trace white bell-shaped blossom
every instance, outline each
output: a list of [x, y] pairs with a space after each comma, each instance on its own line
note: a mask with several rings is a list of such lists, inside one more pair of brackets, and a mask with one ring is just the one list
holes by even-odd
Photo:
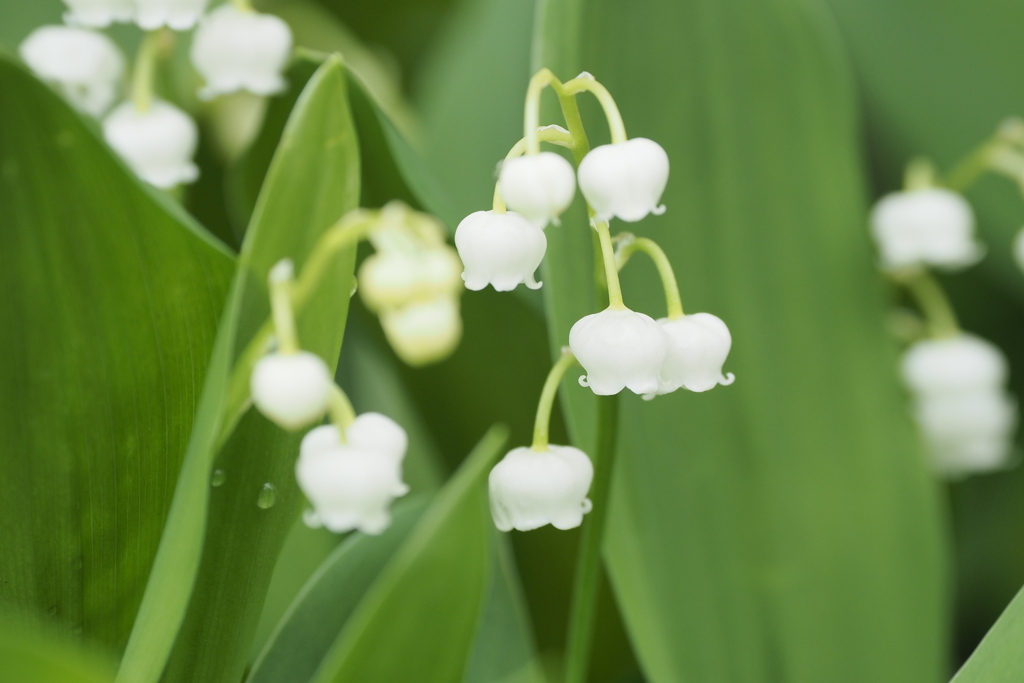
[[360, 268], [358, 279], [361, 296], [368, 307], [375, 311], [403, 306], [416, 299], [455, 294], [460, 289], [462, 264], [454, 250], [446, 245], [435, 248], [411, 251], [399, 250], [381, 250], [368, 257]]
[[94, 28], [104, 28], [115, 22], [126, 22], [131, 21], [135, 13], [135, 6], [133, 0], [63, 0], [68, 9], [64, 16], [65, 22], [69, 24]]
[[660, 383], [659, 379], [669, 348], [669, 340], [662, 327], [647, 315], [627, 309], [609, 309], [587, 316], [576, 322], [570, 331], [569, 340], [570, 349], [587, 373], [580, 383], [590, 387], [596, 395], [616, 395], [625, 388], [642, 395], [657, 393]]
[[725, 376], [721, 370], [731, 348], [732, 340], [727, 325], [719, 318], [709, 313], [696, 313], [673, 319], [660, 319], [658, 323], [669, 339], [668, 351], [660, 375], [658, 394], [666, 394], [681, 388], [696, 392], [707, 391], [720, 384], [729, 386], [735, 379], [731, 372]]
[[559, 529], [570, 529], [580, 526], [584, 515], [591, 510], [591, 501], [586, 497], [593, 478], [593, 465], [585, 453], [573, 447], [550, 445], [543, 452], [524, 447], [513, 449], [493, 468], [489, 476], [490, 507], [495, 524], [500, 531], [518, 530], [528, 531], [550, 524]]
[[103, 133], [108, 144], [117, 152], [139, 177], [157, 187], [166, 189], [194, 181], [198, 176], [198, 168], [192, 160], [198, 144], [198, 132], [195, 122], [186, 114], [175, 106], [163, 101], [154, 101], [145, 112], [139, 111], [132, 102], [125, 102], [114, 109], [103, 122]]
[[285, 89], [286, 83], [282, 74], [291, 56], [292, 35], [287, 23], [273, 15], [241, 10], [229, 3], [212, 10], [201, 22], [194, 36], [191, 51], [191, 61], [206, 83], [198, 95], [205, 100], [243, 90], [265, 96], [278, 93]]
[[971, 207], [962, 196], [952, 191], [940, 188], [925, 188], [890, 194], [880, 200], [872, 211], [871, 220], [872, 235], [878, 247], [883, 268], [894, 269], [924, 265], [952, 269], [965, 267], [977, 261], [984, 252], [974, 240], [975, 220]]
[[924, 340], [916, 343], [904, 354], [901, 365], [904, 382], [915, 394], [930, 396], [946, 394], [961, 394], [979, 389], [988, 389], [1004, 386], [1008, 376], [1008, 364], [1001, 350], [989, 342], [973, 335], [961, 334], [950, 338]]
[[537, 289], [542, 285], [534, 279], [534, 274], [544, 257], [547, 245], [547, 239], [542, 229], [522, 216], [514, 212], [498, 213], [491, 211], [478, 211], [462, 220], [456, 230], [455, 243], [465, 268], [462, 276], [468, 289], [476, 291], [484, 289], [489, 283], [498, 291], [511, 291], [521, 283], [532, 289]]
[[163, 26], [179, 31], [189, 30], [195, 26], [209, 4], [209, 0], [133, 0], [135, 7], [135, 21], [138, 26], [148, 31], [157, 29]]
[[591, 150], [581, 162], [578, 170], [579, 186], [582, 193], [595, 212], [595, 220], [608, 222], [613, 216], [628, 222], [636, 222], [651, 214], [660, 215], [665, 210], [660, 201], [668, 180], [669, 164], [667, 153], [657, 142], [644, 138], [634, 138], [621, 143], [602, 145]]
[[305, 516], [306, 523], [313, 527], [323, 526], [336, 534], [356, 529], [368, 534], [381, 534], [391, 522], [390, 506], [394, 499], [407, 493], [409, 489], [402, 481], [401, 466], [407, 446], [407, 437], [403, 429], [387, 417], [373, 412], [358, 416], [348, 428], [344, 443], [337, 428], [332, 425], [319, 427], [309, 432], [303, 440], [296, 468], [297, 482], [313, 507], [312, 513]]
[[416, 301], [399, 308], [381, 311], [380, 319], [382, 327], [390, 344], [400, 358], [409, 365], [418, 366], [436, 362], [450, 356], [461, 340], [462, 326], [458, 299], [453, 296], [440, 296], [434, 298]]
[[19, 53], [30, 69], [42, 80], [56, 86], [74, 108], [95, 117], [101, 116], [116, 101], [125, 69], [125, 59], [115, 43], [104, 34], [86, 29], [62, 26], [44, 26], [33, 31], [20, 45]]
[[307, 425], [322, 417], [326, 411], [333, 380], [329, 369], [322, 359], [314, 354], [305, 351], [291, 354], [271, 353], [259, 360], [255, 365], [251, 376], [250, 389], [254, 405], [269, 419], [286, 429], [297, 429]]
[[502, 163], [498, 182], [500, 194], [509, 208], [542, 228], [551, 222], [557, 223], [557, 219], [570, 205], [574, 197], [576, 185], [575, 171], [570, 163], [563, 157], [553, 152], [542, 152], [506, 160]]

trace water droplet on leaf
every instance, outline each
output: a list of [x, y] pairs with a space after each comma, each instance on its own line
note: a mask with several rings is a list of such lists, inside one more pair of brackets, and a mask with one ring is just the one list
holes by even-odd
[[218, 487], [224, 484], [226, 477], [226, 472], [222, 469], [216, 469], [213, 473], [211, 477], [211, 485], [214, 487]]
[[276, 498], [277, 494], [276, 489], [272, 483], [265, 483], [261, 489], [257, 500], [257, 504], [260, 509], [270, 509], [276, 502]]

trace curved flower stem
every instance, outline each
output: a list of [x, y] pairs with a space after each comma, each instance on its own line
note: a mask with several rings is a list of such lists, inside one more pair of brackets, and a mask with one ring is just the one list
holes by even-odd
[[147, 113], [151, 107], [154, 96], [154, 85], [156, 65], [158, 54], [161, 29], [146, 32], [138, 49], [133, 67], [131, 91], [132, 101], [136, 110], [140, 113]]
[[627, 137], [623, 120], [620, 112], [610, 92], [589, 73], [584, 73], [556, 88], [561, 93], [572, 95], [582, 92], [589, 92], [597, 98], [604, 112], [609, 125], [612, 144], [626, 142]]
[[231, 0], [234, 7], [238, 10], [242, 12], [255, 12], [252, 2], [252, 0]]
[[618, 414], [618, 401], [616, 396], [598, 397], [598, 438], [594, 458], [595, 476], [590, 496], [594, 506], [583, 527], [573, 592], [566, 653], [566, 683], [582, 683], [586, 680], [592, 644], [602, 564], [601, 557], [604, 535], [607, 520], [616, 445]]
[[[556, 125], [542, 126], [536, 131], [539, 142], [547, 142], [572, 149], [572, 136], [566, 129]], [[507, 208], [496, 182], [493, 199], [492, 207], [493, 213], [505, 213]], [[522, 138], [513, 146], [505, 158], [506, 161], [523, 155], [526, 150], [527, 138]]]
[[561, 357], [553, 366], [545, 382], [538, 404], [532, 446], [532, 450], [542, 452], [548, 450], [550, 419], [554, 400], [562, 379], [567, 371], [576, 363], [576, 359], [568, 347], [563, 347]]
[[342, 443], [347, 443], [346, 431], [355, 420], [356, 414], [352, 404], [346, 393], [336, 384], [332, 384], [331, 394], [329, 400], [328, 407], [328, 411], [332, 424], [337, 428]]
[[[531, 79], [527, 91], [524, 116], [524, 138], [526, 142], [526, 154], [535, 154], [539, 152], [539, 140], [536, 134], [539, 124], [541, 92], [550, 85], [559, 97], [565, 114], [565, 99], [573, 99], [573, 108], [577, 108], [574, 100], [576, 93], [589, 92], [595, 96], [601, 105], [607, 119], [613, 144], [625, 142], [627, 137], [623, 120], [614, 99], [608, 90], [588, 73], [584, 73], [563, 84], [548, 68], [540, 69]], [[567, 117], [566, 119], [570, 132], [574, 132], [574, 127]], [[577, 110], [575, 118], [579, 119]]]
[[961, 331], [956, 314], [941, 285], [933, 275], [924, 269], [917, 269], [910, 273], [903, 275], [895, 275], [894, 279], [906, 288], [913, 298], [924, 315], [932, 338], [946, 338], [958, 335]]
[[626, 308], [623, 301], [617, 267], [614, 248], [610, 233], [609, 224], [605, 221], [598, 222], [594, 221], [593, 226], [599, 237], [608, 294], [609, 304], [608, 308], [614, 310], [621, 310]]
[[292, 303], [292, 293], [294, 285], [294, 263], [289, 259], [283, 259], [271, 268], [268, 277], [272, 320], [279, 353], [287, 355], [298, 353], [300, 349], [295, 323], [295, 319]]
[[645, 238], [638, 238], [630, 233], [624, 233], [615, 237], [618, 246], [616, 253], [616, 265], [619, 270], [625, 267], [631, 256], [638, 251], [646, 253], [653, 261], [661, 278], [665, 293], [667, 309], [667, 317], [672, 320], [684, 317], [684, 313], [676, 277], [670, 261], [661, 247], [651, 239]]

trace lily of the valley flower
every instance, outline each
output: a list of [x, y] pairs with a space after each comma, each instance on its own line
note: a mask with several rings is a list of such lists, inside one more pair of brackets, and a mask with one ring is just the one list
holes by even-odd
[[282, 91], [286, 85], [282, 73], [291, 55], [292, 37], [290, 29], [284, 21], [273, 15], [241, 10], [229, 3], [215, 9], [202, 20], [194, 36], [191, 51], [192, 63], [205, 80], [207, 85], [200, 91], [200, 98], [207, 99], [244, 90], [259, 95], [271, 95]]
[[628, 222], [636, 222], [651, 214], [660, 215], [665, 209], [659, 203], [667, 183], [669, 171], [669, 161], [665, 150], [657, 143], [645, 138], [633, 138], [621, 143], [602, 145], [591, 150], [580, 164], [578, 172], [579, 188], [595, 212], [595, 220], [603, 222], [615, 217]]
[[33, 72], [42, 80], [54, 84], [71, 104], [80, 111], [95, 117], [101, 116], [116, 100], [125, 69], [125, 59], [115, 43], [102, 33], [86, 29], [61, 26], [44, 26], [33, 31], [20, 45], [19, 51], [22, 58]]
[[290, 354], [272, 353], [259, 360], [254, 367], [251, 377], [250, 389], [254, 405], [268, 418], [283, 428], [292, 430], [302, 428], [321, 418], [326, 411], [333, 380], [329, 369], [322, 359], [314, 354], [302, 351]]
[[115, 22], [124, 22], [131, 21], [135, 13], [135, 8], [133, 0], [63, 0], [68, 9], [64, 16], [64, 20], [69, 24], [95, 28], [104, 28]]
[[661, 326], [648, 316], [628, 309], [607, 309], [601, 312], [587, 316], [576, 322], [570, 331], [569, 344], [572, 352], [586, 371], [586, 384], [597, 395], [616, 395], [625, 388], [642, 395], [657, 393], [660, 385], [659, 379], [669, 348], [669, 340]]
[[551, 222], [557, 222], [557, 218], [570, 206], [575, 192], [575, 173], [571, 164], [561, 156], [552, 152], [541, 152], [505, 160], [502, 164], [498, 182], [500, 194], [509, 208], [542, 228]]
[[456, 230], [455, 243], [465, 268], [463, 275], [466, 287], [471, 290], [483, 290], [489, 283], [498, 291], [511, 291], [522, 283], [533, 290], [541, 286], [533, 276], [545, 256], [547, 240], [542, 229], [522, 216], [514, 212], [498, 213], [491, 211], [478, 211], [463, 219]]
[[208, 5], [209, 0], [133, 0], [135, 5], [135, 22], [142, 28], [146, 30], [154, 30], [163, 26], [180, 31], [187, 30], [193, 28], [199, 20]]
[[668, 337], [669, 345], [664, 364], [661, 370], [658, 394], [666, 394], [681, 388], [696, 392], [708, 391], [718, 385], [729, 385], [735, 380], [731, 372], [725, 376], [721, 370], [731, 348], [732, 339], [728, 328], [721, 319], [709, 313], [696, 313], [674, 319], [662, 318], [657, 323]]
[[881, 257], [883, 267], [889, 270], [915, 266], [934, 266], [949, 269], [963, 268], [976, 262], [984, 252], [974, 240], [975, 220], [971, 207], [961, 195], [946, 189], [930, 187], [890, 194], [879, 201], [871, 214], [871, 229]]
[[398, 356], [406, 363], [416, 366], [432, 363], [448, 357], [458, 345], [462, 334], [462, 325], [458, 299], [453, 296], [439, 296], [415, 301], [398, 308], [380, 311], [380, 320], [387, 339]]
[[411, 251], [395, 250], [381, 250], [369, 256], [360, 267], [358, 279], [360, 295], [371, 310], [378, 311], [391, 308], [400, 308], [417, 299], [456, 294], [460, 288], [462, 264], [454, 251], [448, 245], [440, 245], [434, 248]]
[[186, 114], [175, 106], [163, 101], [154, 101], [145, 112], [139, 111], [132, 102], [125, 102], [114, 109], [103, 122], [103, 131], [105, 140], [125, 161], [139, 177], [157, 187], [166, 189], [194, 181], [198, 176], [198, 168], [192, 161], [198, 142], [198, 132], [195, 122]]
[[495, 524], [500, 531], [518, 530], [527, 531], [549, 524], [559, 529], [568, 529], [580, 526], [584, 515], [591, 510], [591, 503], [587, 496], [593, 477], [593, 465], [585, 453], [573, 447], [549, 445], [544, 451], [536, 451], [527, 447], [516, 448], [510, 452], [494, 467], [489, 476], [490, 507]]
[[380, 534], [389, 526], [391, 519], [389, 507], [394, 499], [408, 492], [408, 488], [402, 481], [401, 467], [407, 446], [407, 436], [401, 427], [385, 416], [374, 413], [365, 413], [357, 418], [345, 431], [346, 439], [342, 440], [338, 428], [333, 425], [318, 427], [307, 434], [302, 443], [296, 469], [298, 484], [314, 508], [313, 512], [305, 516], [306, 523], [313, 527], [325, 527], [336, 534], [357, 529], [368, 534]]
[[1002, 386], [1008, 379], [1008, 364], [1004, 355], [998, 347], [979, 337], [967, 334], [961, 334], [951, 338], [923, 340], [913, 345], [904, 355], [902, 361], [902, 374], [905, 384], [916, 394], [931, 397], [946, 394], [960, 394], [978, 389], [987, 389]]

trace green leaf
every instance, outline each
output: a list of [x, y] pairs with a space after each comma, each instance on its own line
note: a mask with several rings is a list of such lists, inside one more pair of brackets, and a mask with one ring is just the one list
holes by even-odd
[[101, 654], [51, 632], [27, 624], [10, 621], [0, 626], [0, 680], [21, 683], [113, 683], [115, 674], [115, 664]]
[[1024, 639], [1024, 591], [1021, 591], [1014, 599], [975, 651], [953, 679], [952, 683], [1013, 683], [1020, 680], [1024, 671], [1024, 651], [1021, 647], [1021, 643]]
[[492, 529], [486, 498], [486, 474], [504, 446], [507, 434], [503, 428], [492, 428], [452, 479], [448, 482], [346, 624], [312, 680], [318, 683], [349, 681], [406, 681], [447, 683], [461, 679], [472, 644], [486, 589]]
[[[239, 398], [229, 392], [233, 361], [269, 314], [265, 274], [280, 258], [291, 257], [299, 269], [320, 235], [357, 202], [359, 177], [356, 144], [347, 108], [343, 65], [334, 57], [321, 66], [297, 104], [265, 182], [242, 251], [210, 364], [196, 423], [157, 558], [118, 679], [139, 683], [159, 680], [180, 624], [182, 628], [166, 680], [232, 680], [240, 677], [277, 552], [301, 503], [291, 468], [299, 437], [281, 431], [252, 410], [243, 417], [216, 463], [228, 480], [211, 496], [210, 480], [216, 447], [227, 418], [235, 413]], [[299, 335], [303, 346], [334, 364], [341, 343], [352, 280], [354, 249], [341, 255], [299, 318]], [[263, 509], [256, 503], [265, 484], [276, 488], [276, 505]], [[211, 525], [205, 534], [208, 510]]]
[[[944, 675], [947, 623], [945, 558], [935, 494], [896, 380], [894, 348], [882, 324], [885, 310], [864, 231], [865, 215], [852, 77], [818, 3], [791, 0], [697, 0], [693, 2], [600, 0], [585, 3], [552, 1], [546, 7], [561, 18], [541, 31], [540, 60], [566, 78], [585, 68], [607, 85], [620, 104], [630, 135], [654, 138], [666, 148], [674, 166], [664, 200], [669, 212], [628, 228], [659, 241], [677, 267], [688, 312], [711, 311], [729, 323], [735, 348], [726, 368], [737, 375], [736, 385], [699, 395], [678, 393], [649, 403], [623, 396], [619, 454], [606, 555], [612, 581], [643, 669], [651, 681], [935, 681]], [[661, 289], [648, 263], [636, 262], [623, 274], [627, 304], [657, 317], [664, 310]], [[575, 267], [587, 254], [550, 240], [548, 272]], [[548, 49], [576, 31], [582, 38], [577, 56]], [[551, 324], [562, 341], [575, 319], [554, 308]], [[589, 115], [595, 145], [606, 135], [602, 122]], [[561, 230], [586, 233], [585, 224], [567, 222]], [[559, 281], [551, 279], [549, 297], [558, 298]], [[642, 49], [608, 49], [610, 45], [642, 45]]]
[[232, 256], [163, 196], [142, 185], [60, 99], [18, 66], [0, 56], [0, 214], [0, 288], [5, 300], [0, 309], [0, 444], [0, 514], [4, 543], [0, 558], [0, 602], [3, 609], [44, 614], [117, 652], [124, 648], [154, 558], [193, 421], [200, 390], [233, 265]]

